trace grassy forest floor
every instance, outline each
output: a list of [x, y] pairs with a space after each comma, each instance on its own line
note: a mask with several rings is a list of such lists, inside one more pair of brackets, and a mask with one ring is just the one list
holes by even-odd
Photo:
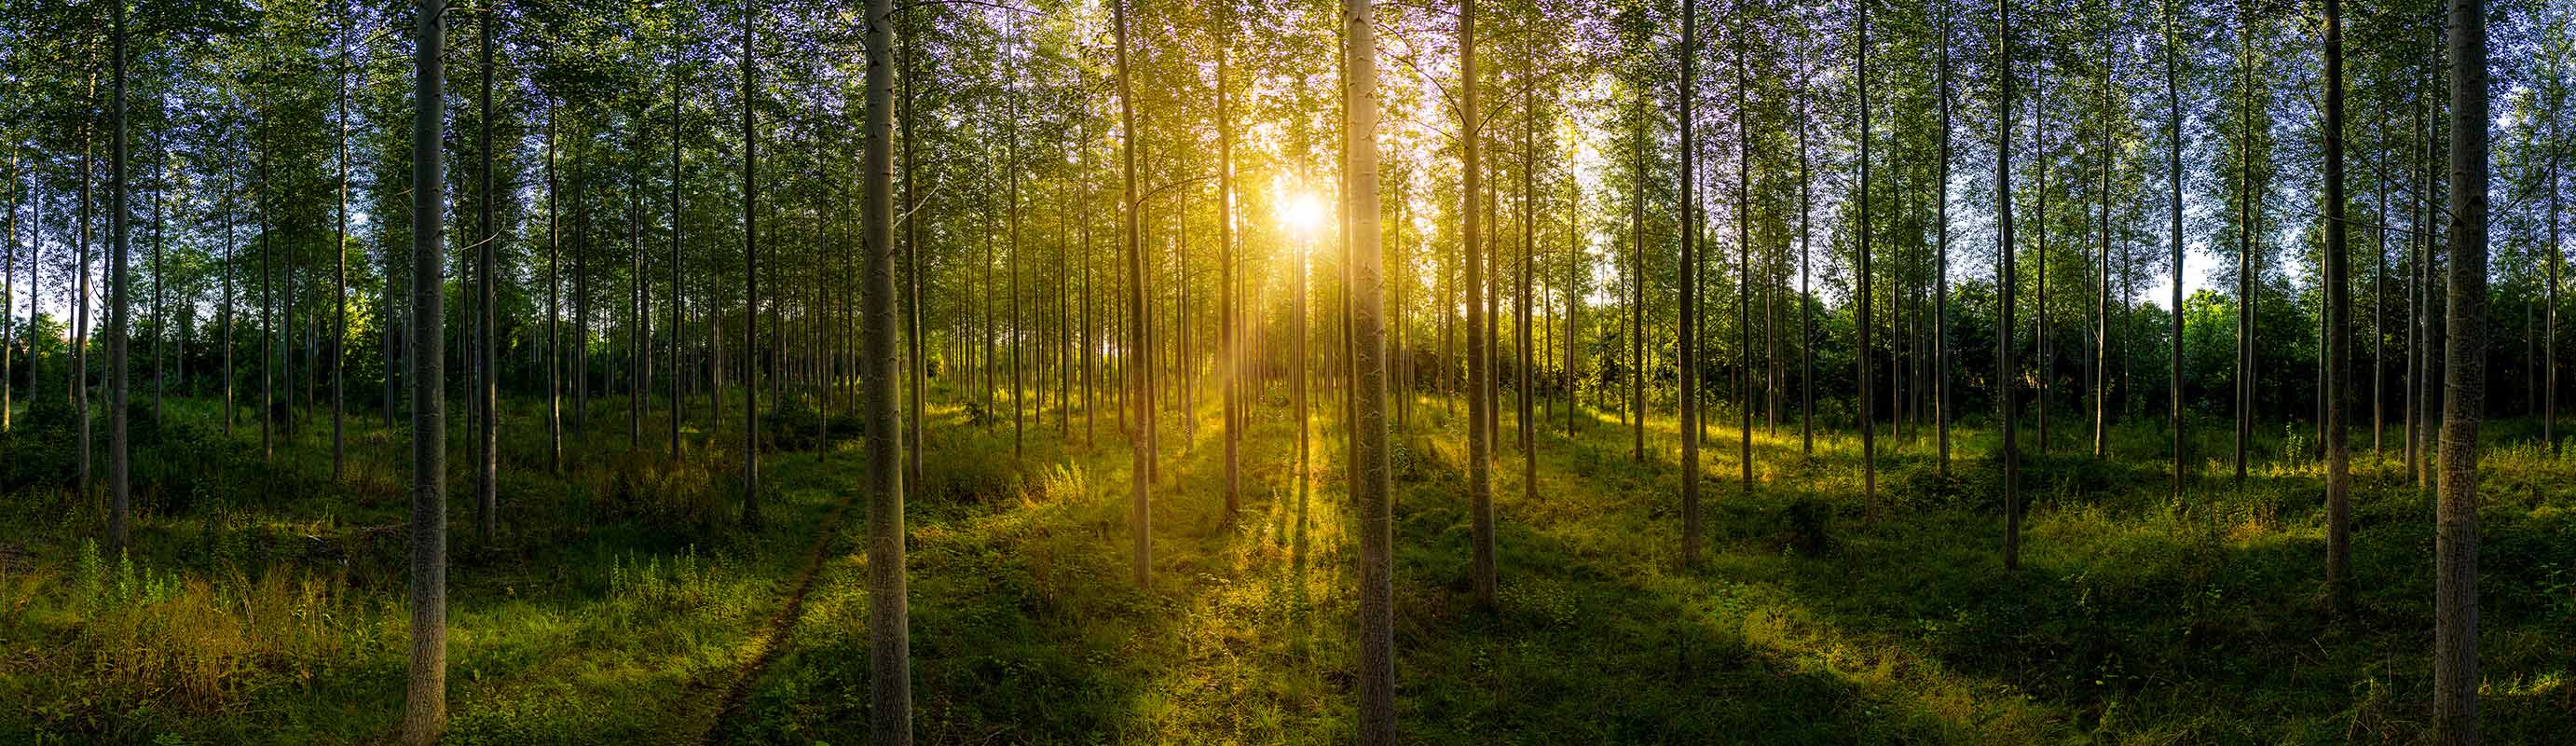
[[[1703, 491], [1710, 545], [1698, 570], [1680, 568], [1673, 423], [1654, 420], [1643, 465], [1615, 414], [1588, 412], [1571, 438], [1561, 411], [1541, 421], [1535, 490], [1526, 490], [1509, 420], [1495, 464], [1502, 583], [1499, 610], [1476, 609], [1467, 590], [1468, 525], [1455, 403], [1425, 398], [1396, 442], [1398, 721], [1410, 743], [1753, 743], [2415, 743], [2429, 722], [2432, 501], [2356, 437], [2355, 612], [2338, 621], [2323, 602], [2321, 480], [2302, 436], [2268, 435], [2242, 488], [2226, 477], [2229, 427], [2209, 422], [2194, 445], [2208, 475], [2172, 501], [2158, 424], [2116, 428], [2110, 461], [2090, 460], [2065, 421], [2053, 453], [2028, 455], [2023, 570], [2001, 571], [2002, 507], [1991, 434], [1962, 427], [1951, 477], [1939, 474], [1925, 433], [1881, 437], [1880, 518], [1863, 505], [1856, 436], [1819, 434], [1814, 457], [1802, 456], [1794, 417], [1755, 435], [1755, 485], [1741, 490], [1732, 415], [1715, 417]], [[932, 409], [924, 481], [908, 497], [916, 723], [924, 743], [1344, 743], [1353, 737], [1355, 543], [1349, 537], [1336, 413], [1318, 408], [1310, 495], [1298, 491], [1285, 401], [1256, 406], [1244, 448], [1242, 514], [1225, 521], [1219, 413], [1206, 405], [1190, 432], [1166, 422], [1150, 589], [1130, 582], [1125, 495], [1128, 458], [1112, 416], [1033, 419], [1016, 462], [1010, 422], [975, 418], [946, 390]], [[609, 397], [565, 440], [566, 476], [550, 474], [540, 401], [509, 401], [502, 432], [501, 536], [477, 541], [461, 416], [451, 443], [450, 743], [863, 743], [869, 713], [859, 443], [765, 454], [764, 526], [739, 527], [738, 420], [693, 401], [684, 460], [668, 459], [658, 414], [629, 448], [624, 397]], [[347, 475], [332, 479], [327, 409], [280, 439], [266, 462], [248, 412], [228, 438], [212, 403], [174, 398], [162, 429], [137, 424], [138, 523], [132, 557], [103, 555], [103, 499], [53, 487], [74, 472], [60, 399], [22, 412], [0, 445], [0, 715], [0, 743], [363, 743], [389, 738], [399, 721], [406, 640], [402, 535], [408, 448], [370, 412], [351, 415]], [[2481, 570], [2485, 726], [2491, 743], [2553, 743], [2576, 721], [2576, 456], [2549, 458], [2521, 422], [2489, 425]]]

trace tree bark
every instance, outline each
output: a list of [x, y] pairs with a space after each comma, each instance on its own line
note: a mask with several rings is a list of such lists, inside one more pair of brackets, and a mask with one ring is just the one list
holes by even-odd
[[866, 6], [866, 42], [863, 222], [862, 304], [866, 325], [864, 335], [865, 441], [870, 492], [867, 505], [871, 690], [870, 742], [876, 746], [904, 746], [911, 742], [907, 583], [905, 537], [903, 435], [895, 381], [898, 332], [893, 220], [892, 113], [894, 93], [892, 0], [869, 0]]
[[743, 176], [745, 331], [742, 347], [745, 367], [743, 417], [743, 523], [754, 527], [760, 523], [759, 500], [759, 460], [760, 441], [757, 405], [759, 399], [758, 370], [758, 252], [756, 244], [757, 168], [757, 142], [754, 131], [755, 121], [754, 102], [756, 98], [753, 15], [757, 4], [746, 3], [743, 11], [741, 73], [741, 134], [744, 151]]
[[2019, 449], [2017, 428], [2013, 332], [2014, 302], [2016, 283], [2014, 224], [2012, 211], [2011, 164], [2014, 74], [2009, 0], [1997, 0], [1997, 42], [2002, 58], [1998, 69], [1997, 208], [1999, 230], [1998, 285], [2000, 291], [1997, 326], [1998, 348], [1997, 394], [2002, 430], [2001, 446], [2006, 519], [2004, 566], [2007, 572], [2018, 569], [2020, 536]]
[[1344, 24], [1351, 83], [1344, 88], [1350, 133], [1345, 142], [1350, 184], [1346, 192], [1352, 277], [1355, 411], [1352, 422], [1358, 460], [1353, 464], [1352, 495], [1359, 521], [1361, 552], [1359, 741], [1366, 746], [1390, 746], [1396, 742], [1393, 583], [1392, 481], [1386, 417], [1387, 367], [1383, 341], [1381, 228], [1379, 216], [1377, 135], [1378, 107], [1373, 0], [1344, 0]]
[[497, 530], [497, 359], [494, 335], [496, 327], [494, 274], [496, 267], [494, 208], [498, 196], [494, 184], [492, 100], [493, 95], [495, 28], [499, 21], [497, 8], [486, 6], [477, 24], [481, 39], [478, 147], [480, 158], [478, 197], [479, 219], [476, 237], [476, 300], [474, 306], [477, 429], [477, 540], [486, 547], [494, 544]]
[[121, 555], [129, 548], [130, 492], [129, 476], [130, 456], [128, 409], [129, 334], [130, 330], [128, 259], [128, 208], [125, 2], [118, 0], [110, 2], [112, 30], [112, 133], [110, 219], [111, 228], [110, 285], [109, 416], [110, 486], [111, 512], [109, 518], [110, 546]]
[[[1872, 521], [1880, 517], [1875, 466], [1875, 403], [1872, 334], [1875, 322], [1872, 312], [1872, 251], [1871, 150], [1872, 130], [1869, 100], [1869, 61], [1868, 14], [1865, 5], [1856, 14], [1858, 37], [1856, 71], [1859, 123], [1859, 208], [1857, 233], [1858, 245], [1856, 274], [1857, 308], [1855, 319], [1858, 393], [1858, 422], [1861, 431], [1865, 510]], [[2009, 177], [2003, 179], [2005, 199], [2009, 200]], [[2006, 76], [2010, 74], [2008, 50], [2006, 54]], [[2010, 329], [2009, 322], [1999, 328]], [[2002, 245], [2011, 247], [2009, 239]]]
[[1680, 219], [1678, 355], [1678, 398], [1683, 516], [1681, 563], [1687, 568], [1697, 567], [1701, 540], [1699, 488], [1700, 484], [1697, 373], [1697, 326], [1696, 185], [1693, 105], [1695, 96], [1696, 0], [1684, 0], [1679, 89]]
[[1131, 435], [1131, 529], [1133, 533], [1133, 578], [1140, 587], [1150, 583], [1151, 554], [1150, 527], [1151, 435], [1153, 416], [1147, 370], [1149, 362], [1134, 359], [1146, 349], [1144, 328], [1146, 308], [1143, 289], [1144, 261], [1140, 239], [1141, 194], [1137, 185], [1136, 160], [1138, 147], [1131, 76], [1128, 64], [1128, 35], [1125, 10], [1128, 0], [1112, 0], [1116, 71], [1122, 124], [1122, 230], [1127, 265], [1128, 318], [1131, 322], [1121, 360], [1131, 390], [1137, 423]]
[[1497, 591], [1494, 512], [1490, 466], [1494, 412], [1489, 386], [1491, 371], [1482, 240], [1482, 128], [1476, 53], [1477, 0], [1460, 0], [1460, 24], [1457, 32], [1460, 58], [1462, 169], [1461, 253], [1465, 255], [1466, 321], [1469, 408], [1467, 469], [1469, 473], [1471, 525], [1470, 581], [1476, 604], [1489, 609], [1495, 607]]
[[412, 354], [412, 474], [409, 538], [410, 657], [401, 741], [412, 746], [429, 746], [437, 741], [445, 728], [446, 554], [445, 420], [442, 311], [444, 183], [441, 162], [444, 23], [441, 2], [423, 0], [416, 5], [417, 26], [414, 53], [416, 102], [412, 136], [413, 184]]
[[2452, 244], [2447, 283], [2447, 379], [2439, 456], [2441, 473], [2437, 512], [2437, 562], [2434, 661], [2434, 741], [2445, 746], [2472, 746], [2478, 742], [2477, 578], [2479, 435], [2486, 378], [2489, 154], [2487, 132], [2489, 124], [2487, 40], [2483, 0], [2452, 0], [2449, 8], [2452, 136], [2459, 141], [2450, 149], [2449, 230]]
[[2351, 606], [2350, 557], [2350, 476], [2348, 438], [2350, 358], [2350, 277], [2343, 155], [2345, 115], [2341, 0], [2323, 0], [2324, 74], [2324, 204], [2323, 288], [2326, 298], [2326, 385], [2321, 393], [2327, 400], [2324, 422], [2327, 469], [2327, 583], [2333, 606], [2342, 614]]

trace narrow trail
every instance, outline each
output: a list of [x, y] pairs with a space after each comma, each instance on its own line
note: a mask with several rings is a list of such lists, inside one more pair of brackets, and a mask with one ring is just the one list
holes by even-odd
[[742, 666], [714, 712], [708, 717], [706, 731], [694, 742], [711, 746], [725, 742], [734, 718], [796, 627], [806, 598], [849, 509], [857, 497], [855, 492], [842, 496], [824, 522], [810, 549], [806, 562], [793, 581], [784, 603], [749, 641], [754, 653]]

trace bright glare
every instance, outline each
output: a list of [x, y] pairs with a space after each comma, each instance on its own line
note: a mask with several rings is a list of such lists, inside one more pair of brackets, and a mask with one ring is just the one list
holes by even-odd
[[1327, 213], [1326, 206], [1320, 198], [1310, 193], [1295, 193], [1284, 198], [1277, 208], [1277, 219], [1284, 228], [1302, 234], [1311, 234], [1319, 228]]

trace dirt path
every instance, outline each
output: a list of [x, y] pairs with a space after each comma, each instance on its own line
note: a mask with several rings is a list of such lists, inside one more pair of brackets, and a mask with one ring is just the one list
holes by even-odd
[[711, 746], [724, 743], [736, 715], [761, 679], [767, 667], [784, 647], [801, 616], [803, 604], [825, 560], [827, 551], [838, 534], [846, 512], [855, 501], [856, 492], [842, 497], [826, 520], [812, 545], [805, 563], [795, 578], [783, 604], [749, 641], [754, 653], [741, 667], [732, 685], [728, 687], [720, 703], [707, 722], [707, 729], [695, 742]]

